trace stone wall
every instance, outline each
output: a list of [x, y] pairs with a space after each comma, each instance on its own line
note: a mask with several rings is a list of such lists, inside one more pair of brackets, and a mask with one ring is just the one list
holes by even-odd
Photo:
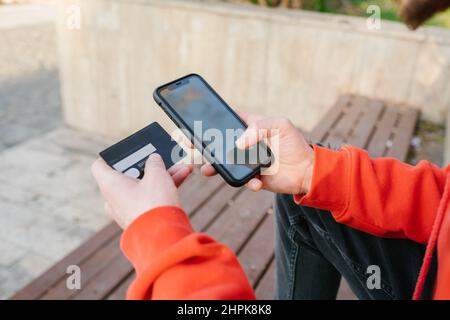
[[58, 1], [59, 0], [0, 0], [0, 4], [41, 4], [56, 5]]
[[[450, 98], [450, 31], [428, 27], [412, 33], [401, 24], [382, 21], [381, 30], [369, 30], [366, 25], [366, 19], [293, 10], [275, 9], [230, 4], [213, 1], [141, 0], [116, 1], [112, 0], [63, 0], [60, 5], [59, 36], [65, 119], [70, 126], [114, 137], [119, 137], [156, 119], [167, 126], [169, 122], [153, 101], [152, 92], [155, 87], [169, 80], [193, 72], [203, 75], [233, 107], [257, 113], [286, 115], [303, 129], [310, 130], [330, 107], [340, 94], [350, 92], [401, 102], [421, 109], [423, 118], [441, 123], [445, 121]], [[81, 9], [81, 29], [68, 29], [68, 19], [73, 18], [74, 4]]]

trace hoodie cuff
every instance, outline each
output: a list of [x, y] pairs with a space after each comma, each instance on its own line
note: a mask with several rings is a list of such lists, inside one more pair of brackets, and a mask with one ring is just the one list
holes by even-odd
[[124, 254], [133, 265], [138, 274], [159, 257], [158, 256], [175, 243], [193, 232], [192, 226], [191, 226], [187, 216], [181, 208], [170, 206], [165, 206], [152, 209], [135, 219], [126, 229], [122, 235], [121, 240], [121, 249]]
[[319, 209], [331, 211], [335, 214], [339, 214], [345, 211], [349, 203], [350, 187], [350, 183], [351, 153], [344, 147], [340, 150], [332, 150], [317, 145], [313, 145], [315, 159], [312, 179], [310, 191], [304, 195], [294, 195], [294, 200], [297, 204], [312, 207]]

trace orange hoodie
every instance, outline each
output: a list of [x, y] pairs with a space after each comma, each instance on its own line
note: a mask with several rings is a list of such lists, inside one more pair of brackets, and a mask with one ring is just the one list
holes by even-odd
[[[438, 267], [433, 299], [450, 299], [450, 215], [447, 208], [450, 194], [450, 184], [447, 179], [449, 167], [441, 169], [423, 160], [416, 166], [411, 166], [389, 158], [370, 159], [367, 152], [350, 146], [345, 146], [338, 152], [314, 145], [315, 161], [311, 190], [307, 195], [293, 197], [297, 203], [331, 211], [336, 221], [375, 235], [385, 237], [406, 238], [428, 245], [414, 295], [415, 299], [419, 299], [432, 256], [437, 247]], [[161, 207], [149, 211], [138, 218], [127, 228], [122, 237], [121, 246], [124, 253], [135, 267], [137, 276], [128, 291], [128, 299], [255, 299], [254, 293], [234, 254], [231, 250], [204, 234], [194, 232], [184, 212], [178, 207]]]

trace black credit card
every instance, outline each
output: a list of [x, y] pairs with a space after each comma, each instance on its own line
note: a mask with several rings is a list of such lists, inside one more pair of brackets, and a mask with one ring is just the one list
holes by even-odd
[[128, 176], [140, 179], [143, 177], [144, 173], [145, 162], [151, 153], [158, 153], [162, 158], [167, 169], [185, 157], [186, 153], [156, 121], [146, 127], [117, 143], [100, 152], [99, 155], [113, 168], [118, 171], [123, 173]]

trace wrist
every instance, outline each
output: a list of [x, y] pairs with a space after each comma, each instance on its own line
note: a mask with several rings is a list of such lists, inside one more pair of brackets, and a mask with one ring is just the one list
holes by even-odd
[[133, 211], [133, 213], [126, 215], [124, 215], [123, 219], [115, 219], [118, 224], [125, 230], [126, 229], [137, 220], [139, 220], [142, 216], [146, 215], [151, 214], [154, 212], [158, 212], [162, 210], [168, 209], [173, 210], [182, 210], [180, 205], [178, 204], [159, 204], [161, 205], [157, 205], [151, 206], [144, 210], [141, 210]]
[[313, 174], [314, 170], [314, 157], [315, 159], [314, 152], [312, 146], [310, 146], [307, 158], [305, 160], [305, 169], [301, 186], [301, 194], [306, 194], [310, 191], [311, 187]]

